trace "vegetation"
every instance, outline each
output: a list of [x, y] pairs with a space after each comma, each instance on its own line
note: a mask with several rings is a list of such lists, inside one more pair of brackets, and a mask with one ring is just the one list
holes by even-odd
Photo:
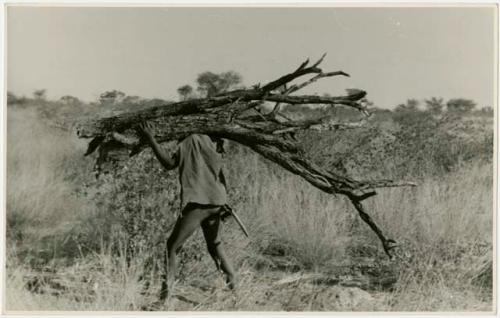
[[[424, 101], [409, 100], [392, 111], [373, 107], [374, 118], [362, 129], [318, 134], [309, 132], [298, 135], [311, 159], [326, 168], [340, 170], [363, 179], [385, 177], [409, 178], [419, 181], [417, 188], [380, 190], [379, 195], [366, 201], [377, 222], [402, 244], [399, 261], [389, 262], [376, 239], [345, 198], [328, 196], [301, 179], [237, 144], [228, 143], [225, 161], [227, 166], [230, 201], [251, 231], [251, 240], [246, 239], [231, 219], [224, 226], [223, 241], [241, 276], [241, 287], [234, 293], [224, 289], [222, 281], [202, 246], [204, 242], [200, 231], [184, 245], [178, 297], [161, 310], [214, 310], [449, 311], [492, 311], [492, 286], [493, 118], [490, 108], [476, 109], [474, 103], [465, 99], [444, 100], [435, 97]], [[92, 172], [93, 158], [84, 158], [86, 143], [77, 139], [71, 131], [71, 121], [102, 106], [111, 110], [154, 105], [161, 100], [147, 100], [115, 91], [104, 92], [98, 102], [88, 104], [70, 96], [51, 102], [42, 93], [30, 98], [8, 94], [7, 209], [7, 310], [147, 310], [158, 294], [160, 261], [171, 226], [178, 212], [179, 191], [176, 172], [164, 172], [149, 149], [96, 179]], [[354, 115], [346, 109], [331, 110], [301, 105], [287, 107], [286, 114], [296, 117], [333, 112], [342, 119]], [[179, 87], [180, 99], [187, 99], [194, 94], [213, 94], [209, 84], [197, 83], [204, 89]], [[234, 85], [240, 85], [241, 78], [228, 76]]]

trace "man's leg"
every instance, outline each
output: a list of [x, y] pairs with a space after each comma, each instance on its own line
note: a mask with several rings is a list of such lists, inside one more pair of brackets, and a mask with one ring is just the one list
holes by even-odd
[[167, 269], [167, 275], [163, 277], [162, 287], [160, 294], [160, 299], [165, 299], [172, 291], [172, 287], [174, 282], [177, 269], [177, 264], [176, 255], [184, 243], [191, 235], [200, 224], [202, 220], [206, 218], [209, 214], [202, 209], [199, 209], [197, 205], [188, 204], [177, 221], [171, 234], [167, 242], [167, 252], [165, 256], [164, 262]]
[[201, 223], [208, 250], [216, 265], [218, 270], [221, 269], [225, 273], [228, 285], [232, 290], [235, 286], [236, 282], [236, 276], [234, 270], [225, 253], [219, 235], [220, 216], [218, 210], [215, 215], [212, 211], [212, 215], [205, 219]]

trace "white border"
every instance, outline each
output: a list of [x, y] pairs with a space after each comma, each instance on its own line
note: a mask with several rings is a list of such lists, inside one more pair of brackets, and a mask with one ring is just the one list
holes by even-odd
[[[271, 2], [263, 0], [243, 1], [234, 1], [172, 0], [168, 1], [150, 0], [146, 2], [134, 1], [107, 0], [98, 2], [62, 0], [55, 2], [44, 0], [34, 1], [22, 0], [12, 1], [0, 0], [3, 5], [0, 9], [0, 22], [2, 26], [0, 33], [0, 42], [3, 48], [0, 53], [3, 75], [0, 80], [0, 89], [4, 92], [0, 96], [0, 102], [2, 106], [0, 114], [0, 130], [3, 138], [0, 144], [0, 172], [1, 183], [0, 200], [1, 213], [0, 222], [1, 233], [0, 238], [0, 278], [1, 282], [0, 303], [2, 316], [9, 317], [30, 317], [34, 316], [57, 317], [72, 315], [83, 317], [93, 317], [98, 316], [109, 317], [132, 316], [142, 317], [155, 316], [181, 316], [186, 317], [209, 316], [225, 316], [254, 317], [258, 316], [281, 317], [298, 317], [325, 316], [348, 317], [357, 316], [362, 317], [383, 316], [403, 317], [408, 316], [416, 317], [437, 316], [475, 316], [496, 315], [498, 310], [498, 294], [497, 285], [498, 271], [497, 266], [498, 244], [496, 232], [497, 227], [498, 197], [500, 193], [498, 186], [498, 159], [500, 154], [498, 145], [499, 101], [498, 97], [499, 71], [498, 55], [499, 31], [498, 23], [499, 9], [499, 0], [485, 0], [478, 2], [459, 2], [451, 0], [429, 1], [418, 1], [420, 2], [402, 0], [387, 2], [364, 0], [338, 1], [331, 0], [299, 1], [275, 0]], [[216, 312], [212, 313], [204, 312], [110, 312], [101, 311], [97, 312], [44, 311], [30, 312], [11, 312], [5, 315], [5, 264], [6, 193], [6, 127], [7, 123], [6, 108], [6, 34], [6, 14], [5, 5], [34, 6], [109, 7], [163, 7], [167, 6], [178, 7], [261, 7], [265, 8], [278, 7], [437, 7], [478, 7], [496, 5], [496, 30], [495, 39], [496, 53], [495, 68], [496, 72], [495, 81], [495, 115], [494, 188], [495, 193], [493, 214], [494, 228], [493, 238], [494, 256], [493, 260], [494, 272], [493, 296], [495, 312], [476, 312], [472, 313], [454, 312], [360, 312], [351, 313], [321, 312], [308, 313], [304, 312], [240, 312]]]

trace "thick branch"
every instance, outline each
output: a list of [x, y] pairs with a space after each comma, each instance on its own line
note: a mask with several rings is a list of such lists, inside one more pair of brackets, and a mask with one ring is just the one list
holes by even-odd
[[229, 92], [227, 95], [204, 99], [198, 99], [154, 107], [134, 112], [129, 112], [107, 117], [99, 118], [92, 118], [80, 123], [77, 128], [78, 136], [82, 138], [93, 138], [111, 131], [123, 131], [137, 125], [138, 122], [168, 117], [194, 114], [213, 113], [219, 113], [230, 118], [242, 111], [266, 101], [280, 102], [292, 104], [320, 104], [343, 105], [355, 108], [361, 111], [366, 111], [365, 107], [355, 101], [362, 98], [367, 94], [363, 91], [357, 95], [353, 95], [334, 97], [322, 97], [311, 95], [307, 96], [289, 96], [277, 94], [265, 94], [261, 92], [253, 90], [244, 90], [237, 92]]
[[[314, 186], [328, 193], [346, 195], [351, 201], [363, 220], [373, 229], [381, 240], [388, 255], [393, 241], [385, 237], [365, 211], [360, 202], [376, 194], [372, 189], [376, 188], [415, 185], [408, 182], [395, 182], [390, 180], [359, 181], [322, 169], [305, 158], [301, 149], [295, 141], [285, 138], [286, 134], [305, 129], [327, 130], [358, 127], [364, 123], [366, 119], [356, 122], [339, 122], [331, 118], [311, 119], [299, 121], [289, 119], [281, 123], [275, 116], [279, 115], [279, 104], [322, 104], [334, 106], [340, 105], [354, 108], [369, 116], [367, 108], [360, 100], [366, 96], [366, 92], [361, 90], [348, 90], [348, 95], [334, 97], [310, 95], [290, 95], [294, 92], [323, 78], [340, 75], [350, 76], [342, 71], [324, 73], [318, 66], [325, 55], [308, 68], [308, 59], [293, 72], [285, 75], [265, 85], [261, 88], [257, 85], [250, 89], [242, 89], [220, 94], [210, 98], [197, 99], [99, 118], [88, 119], [77, 127], [77, 132], [80, 138], [92, 138], [86, 155], [98, 149], [104, 154], [122, 148], [131, 149], [131, 155], [136, 154], [146, 147], [142, 140], [136, 135], [135, 128], [140, 122], [149, 121], [156, 127], [153, 133], [159, 142], [182, 139], [192, 134], [203, 134], [232, 140], [248, 147], [291, 172], [300, 176]], [[257, 116], [248, 116], [248, 111], [267, 101], [277, 103], [273, 111], [267, 114], [258, 112]], [[308, 74], [317, 75], [301, 83], [286, 87], [290, 82]], [[279, 87], [285, 87], [280, 94], [276, 91]]]

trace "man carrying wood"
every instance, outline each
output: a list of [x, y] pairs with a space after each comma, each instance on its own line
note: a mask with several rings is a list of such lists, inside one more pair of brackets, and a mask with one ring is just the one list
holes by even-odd
[[181, 190], [181, 213], [167, 242], [167, 249], [164, 260], [167, 273], [163, 278], [160, 299], [164, 300], [172, 294], [176, 271], [176, 256], [183, 244], [201, 224], [209, 253], [213, 259], [218, 270], [222, 270], [226, 277], [226, 282], [229, 288], [235, 288], [236, 276], [233, 268], [226, 256], [219, 235], [219, 227], [222, 213], [226, 212], [224, 208], [227, 204], [226, 182], [222, 170], [222, 139], [214, 143], [210, 137], [206, 135], [196, 134], [190, 135], [179, 143], [177, 151], [172, 155], [168, 155], [155, 139], [149, 123], [144, 123], [139, 125], [138, 129], [150, 146], [163, 167], [169, 170], [179, 167]]

